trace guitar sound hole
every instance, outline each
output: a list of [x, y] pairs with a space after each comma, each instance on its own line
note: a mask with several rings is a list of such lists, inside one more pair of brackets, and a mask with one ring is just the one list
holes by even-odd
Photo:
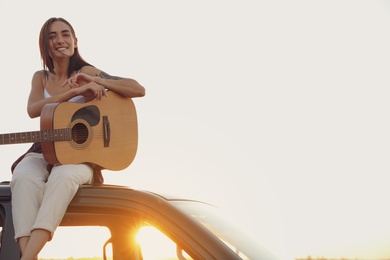
[[77, 123], [73, 126], [72, 131], [72, 139], [75, 143], [80, 144], [82, 144], [86, 142], [88, 138], [88, 129], [84, 124], [80, 123]]

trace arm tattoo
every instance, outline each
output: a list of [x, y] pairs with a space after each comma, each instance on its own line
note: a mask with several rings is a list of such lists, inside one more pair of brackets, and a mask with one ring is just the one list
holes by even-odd
[[115, 76], [112, 76], [102, 71], [100, 74], [96, 75], [97, 76], [105, 79], [109, 79], [116, 80], [123, 79], [123, 78]]

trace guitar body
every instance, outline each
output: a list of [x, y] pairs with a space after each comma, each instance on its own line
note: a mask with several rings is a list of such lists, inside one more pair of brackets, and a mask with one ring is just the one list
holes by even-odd
[[110, 91], [107, 97], [103, 97], [100, 101], [96, 100], [84, 103], [65, 102], [48, 104], [44, 106], [41, 115], [41, 131], [55, 129], [64, 129], [64, 132], [70, 131], [71, 140], [50, 142], [41, 141], [44, 158], [47, 162], [53, 164], [72, 164], [89, 163], [102, 169], [117, 170], [122, 170], [129, 166], [135, 157], [138, 143], [138, 131], [136, 111], [132, 100]]

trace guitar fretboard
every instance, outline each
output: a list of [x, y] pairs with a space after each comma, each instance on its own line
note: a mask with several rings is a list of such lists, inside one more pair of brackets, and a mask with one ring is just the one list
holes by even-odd
[[39, 131], [23, 132], [16, 133], [0, 134], [0, 145], [9, 144], [27, 143], [38, 142], [44, 142], [65, 141], [69, 141], [72, 139], [71, 132], [71, 128], [63, 128], [65, 129], [43, 130]]

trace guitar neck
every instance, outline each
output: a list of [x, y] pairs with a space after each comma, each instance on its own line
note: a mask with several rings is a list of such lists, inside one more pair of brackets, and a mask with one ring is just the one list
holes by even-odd
[[13, 144], [25, 143], [42, 142], [68, 141], [72, 140], [71, 128], [66, 128], [62, 129], [56, 129], [36, 131], [24, 132], [12, 133], [4, 134], [0, 134], [0, 145]]

